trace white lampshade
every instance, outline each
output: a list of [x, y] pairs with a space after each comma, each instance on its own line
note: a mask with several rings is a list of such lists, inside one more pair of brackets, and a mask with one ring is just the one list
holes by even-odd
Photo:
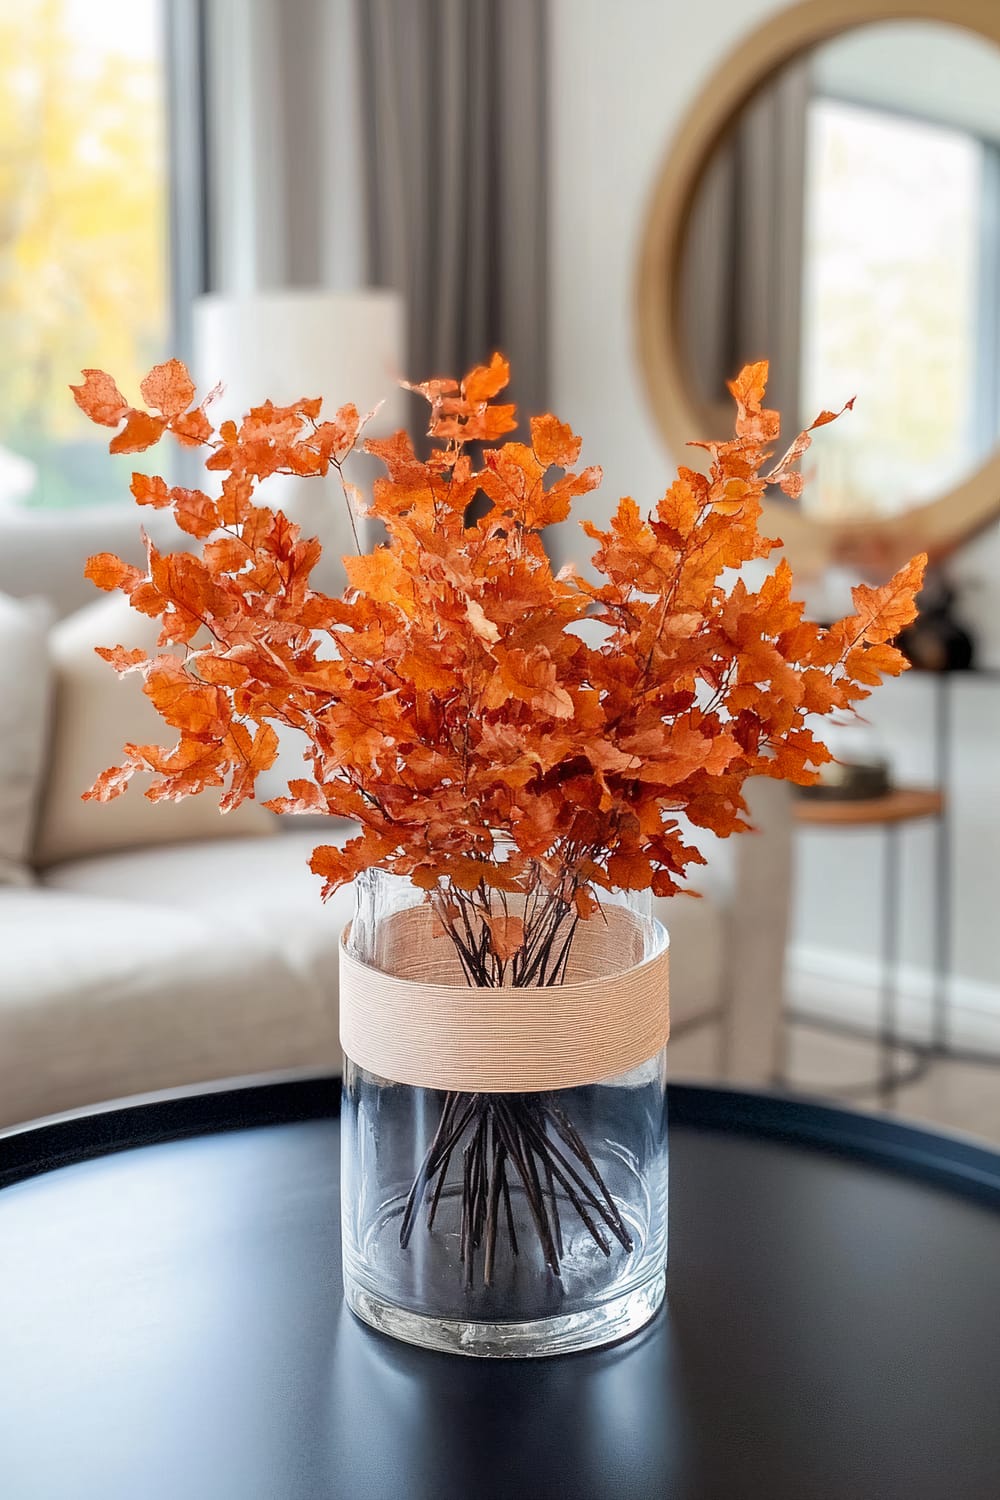
[[[303, 397], [323, 397], [325, 416], [350, 401], [363, 413], [380, 407], [367, 430], [370, 435], [384, 435], [406, 425], [405, 395], [397, 383], [406, 372], [402, 301], [396, 293], [379, 290], [340, 292], [287, 289], [230, 295], [212, 294], [195, 299], [193, 326], [193, 373], [201, 392], [222, 381], [224, 393], [209, 410], [214, 421], [237, 417], [269, 398], [280, 406]], [[260, 491], [261, 502], [282, 507], [308, 534], [320, 536], [325, 555], [315, 576], [319, 587], [340, 588], [343, 578], [338, 559], [355, 547], [337, 476], [324, 480], [272, 479]], [[358, 464], [351, 476], [364, 490], [371, 477], [371, 469]]]
[[390, 431], [403, 424], [403, 407], [398, 382], [406, 373], [403, 345], [403, 307], [397, 293], [370, 289], [347, 293], [288, 289], [233, 295], [209, 294], [196, 299], [194, 306], [194, 372], [200, 387], [222, 381], [227, 389], [215, 410], [234, 417], [269, 398], [279, 405], [303, 397], [323, 396], [327, 411], [352, 400], [364, 412], [384, 401], [376, 425], [379, 431]]

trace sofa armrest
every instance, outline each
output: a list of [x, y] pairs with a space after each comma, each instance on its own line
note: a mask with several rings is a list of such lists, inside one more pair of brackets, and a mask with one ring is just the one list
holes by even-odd
[[793, 863], [792, 789], [786, 784], [769, 778], [754, 778], [744, 789], [755, 831], [734, 837], [733, 883], [724, 982], [725, 1003], [723, 1050], [725, 1077], [757, 1085], [770, 1085], [781, 1070], [785, 1004], [784, 985], [785, 956], [789, 924]]
[[43, 597], [50, 601], [57, 616], [66, 615], [102, 597], [83, 574], [88, 556], [107, 550], [116, 553], [130, 563], [145, 566], [145, 549], [141, 534], [143, 527], [161, 549], [168, 551], [189, 551], [194, 539], [178, 529], [169, 513], [138, 514], [135, 505], [125, 502], [100, 506], [52, 510], [34, 508], [0, 507], [0, 591], [15, 597]]

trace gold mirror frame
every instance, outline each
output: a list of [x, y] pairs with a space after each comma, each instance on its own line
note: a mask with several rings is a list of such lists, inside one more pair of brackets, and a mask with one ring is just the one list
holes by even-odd
[[[690, 438], [703, 436], [705, 418], [688, 392], [678, 312], [679, 274], [684, 235], [701, 171], [724, 130], [755, 91], [793, 57], [856, 26], [896, 19], [937, 21], [961, 27], [1000, 46], [1000, 0], [806, 0], [778, 13], [737, 43], [700, 92], [677, 130], [651, 195], [642, 239], [636, 284], [635, 311], [638, 352], [652, 413], [673, 457], [680, 458]], [[944, 495], [902, 513], [873, 520], [834, 523], [806, 516], [792, 505], [766, 499], [763, 529], [783, 538], [786, 552], [800, 569], [816, 572], [833, 561], [889, 572], [919, 550], [926, 550], [933, 561], [945, 556], [1000, 515], [1000, 448], [970, 477]]]

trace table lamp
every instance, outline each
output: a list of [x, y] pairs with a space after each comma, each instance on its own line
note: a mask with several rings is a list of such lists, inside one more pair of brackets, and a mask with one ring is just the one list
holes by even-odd
[[[405, 394], [397, 383], [406, 374], [402, 301], [394, 292], [368, 289], [349, 292], [299, 289], [284, 289], [240, 294], [209, 294], [196, 299], [193, 311], [193, 372], [201, 391], [222, 382], [225, 389], [210, 411], [214, 421], [237, 417], [269, 398], [281, 406], [304, 396], [322, 396], [326, 415], [350, 400], [363, 412], [379, 407], [366, 432], [383, 436], [406, 424]], [[277, 475], [263, 486], [262, 502], [283, 508], [308, 534], [320, 537], [325, 553], [313, 576], [317, 587], [338, 593], [345, 583], [340, 557], [356, 549], [345, 502], [336, 473], [325, 479], [298, 480]], [[378, 469], [371, 460], [353, 459], [351, 477], [365, 492]], [[371, 546], [376, 538], [359, 522], [362, 546]]]

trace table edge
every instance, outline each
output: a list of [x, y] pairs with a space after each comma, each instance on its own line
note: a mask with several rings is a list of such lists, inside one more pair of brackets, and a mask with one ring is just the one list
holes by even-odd
[[[850, 1110], [786, 1092], [737, 1090], [713, 1085], [672, 1083], [667, 1090], [670, 1126], [777, 1142], [838, 1157], [924, 1181], [974, 1199], [1000, 1211], [1000, 1152], [972, 1139], [936, 1131], [886, 1116]], [[0, 1190], [68, 1165], [118, 1152], [203, 1135], [338, 1117], [340, 1110], [340, 1077], [311, 1075], [250, 1082], [243, 1080], [163, 1094], [30, 1124], [0, 1134]]]
[[969, 1136], [932, 1129], [885, 1114], [845, 1108], [791, 1092], [729, 1090], [714, 1085], [672, 1085], [670, 1089], [670, 1124], [762, 1140], [770, 1140], [859, 1163], [924, 1182], [970, 1198], [1000, 1211], [1000, 1151]]
[[78, 1111], [13, 1128], [0, 1134], [0, 1189], [60, 1168], [118, 1152], [204, 1135], [335, 1117], [340, 1113], [340, 1076], [322, 1074], [252, 1081], [236, 1080], [142, 1096], [140, 1101], [124, 1099], [88, 1112]]

